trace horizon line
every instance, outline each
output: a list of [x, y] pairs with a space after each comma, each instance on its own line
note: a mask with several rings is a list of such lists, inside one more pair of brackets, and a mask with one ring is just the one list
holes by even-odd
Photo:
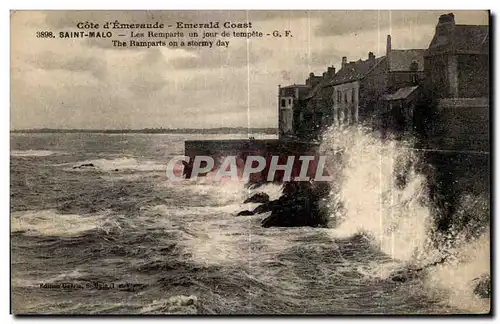
[[153, 127], [137, 128], [52, 128], [48, 127], [38, 128], [28, 128], [10, 129], [9, 132], [32, 131], [89, 131], [152, 131], [168, 131], [191, 130], [210, 130], [233, 129], [249, 130], [256, 129], [269, 129], [278, 130], [278, 127], [257, 127], [235, 126], [227, 126], [223, 127], [197, 128], [196, 127], [174, 128]]

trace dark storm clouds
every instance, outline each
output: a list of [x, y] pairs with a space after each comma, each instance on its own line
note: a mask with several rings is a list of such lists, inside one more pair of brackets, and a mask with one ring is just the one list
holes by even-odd
[[[61, 127], [66, 128], [90, 128], [197, 127], [246, 126], [250, 119], [250, 127], [275, 127], [277, 123], [276, 97], [278, 84], [302, 83], [311, 71], [320, 74], [333, 64], [338, 68], [342, 55], [350, 59], [366, 58], [368, 51], [373, 51], [378, 56], [385, 55], [385, 35], [391, 31], [394, 48], [426, 48], [433, 34], [439, 14], [450, 12], [446, 11], [248, 11], [78, 11], [16, 12], [11, 16], [12, 42], [11, 84], [12, 88], [11, 111], [11, 128]], [[229, 38], [229, 48], [113, 48], [109, 40], [55, 39], [51, 40], [35, 39], [36, 30], [75, 31], [77, 22], [94, 22], [149, 23], [157, 21], [165, 23], [222, 21], [245, 22], [252, 21], [253, 29], [268, 32], [287, 29], [292, 31], [293, 39], [243, 39]], [[483, 12], [454, 12], [458, 23], [487, 24], [487, 14]]]

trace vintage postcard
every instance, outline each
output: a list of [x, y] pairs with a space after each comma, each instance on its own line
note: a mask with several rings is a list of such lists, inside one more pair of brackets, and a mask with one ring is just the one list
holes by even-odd
[[451, 10], [373, 10], [329, 11], [325, 10], [47, 11], [11, 10], [10, 179], [11, 314], [128, 315], [401, 315], [490, 314], [491, 279], [490, 222], [491, 155], [490, 128], [490, 11]]

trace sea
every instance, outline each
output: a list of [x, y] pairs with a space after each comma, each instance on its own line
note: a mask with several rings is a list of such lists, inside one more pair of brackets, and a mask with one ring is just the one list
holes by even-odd
[[[490, 312], [490, 299], [480, 297], [473, 292], [478, 279], [490, 273], [490, 260], [489, 213], [488, 195], [464, 196], [458, 212], [483, 221], [474, 227], [474, 236], [466, 231], [437, 234], [433, 224], [434, 212], [427, 196], [426, 178], [412, 166], [419, 155], [399, 141], [381, 140], [375, 134], [355, 128], [329, 131], [322, 140], [321, 148], [326, 155], [342, 150], [345, 157], [338, 169], [337, 180], [327, 202], [331, 222], [327, 228], [300, 227], [262, 228], [259, 222], [270, 214], [236, 217], [238, 211], [255, 208], [258, 204], [243, 204], [244, 199], [257, 192], [266, 192], [273, 200], [281, 196], [281, 184], [268, 184], [255, 188], [239, 181], [215, 181], [210, 176], [169, 183], [165, 173], [167, 163], [171, 157], [184, 154], [184, 140], [248, 138], [246, 134], [209, 135], [203, 134], [103, 134], [97, 133], [11, 134], [10, 164], [11, 306], [13, 314], [167, 314], [266, 315], [473, 314], [484, 314]], [[395, 180], [402, 171], [405, 175], [405, 185], [398, 184]], [[252, 134], [256, 139], [273, 137], [265, 134]], [[394, 280], [396, 274], [403, 274], [404, 280]], [[92, 162], [93, 167], [78, 167]]]

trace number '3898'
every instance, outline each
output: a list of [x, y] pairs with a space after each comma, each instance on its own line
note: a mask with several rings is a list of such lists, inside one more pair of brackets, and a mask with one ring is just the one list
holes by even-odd
[[53, 32], [49, 31], [37, 31], [36, 33], [36, 37], [39, 38], [55, 38], [55, 35], [54, 37]]

